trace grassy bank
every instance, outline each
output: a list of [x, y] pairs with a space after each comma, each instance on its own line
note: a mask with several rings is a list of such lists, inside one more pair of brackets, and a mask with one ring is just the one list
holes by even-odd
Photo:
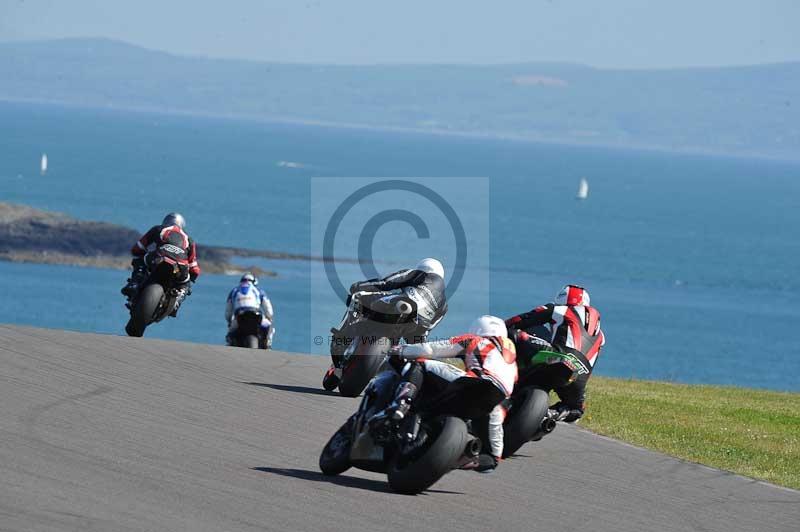
[[800, 490], [800, 394], [727, 387], [690, 385], [593, 377], [588, 384], [587, 413], [579, 424], [597, 433], [684, 459]]

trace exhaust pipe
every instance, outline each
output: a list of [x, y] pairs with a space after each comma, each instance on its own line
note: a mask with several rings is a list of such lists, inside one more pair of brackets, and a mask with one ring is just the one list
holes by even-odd
[[481, 443], [480, 439], [476, 438], [472, 438], [467, 444], [464, 450], [464, 455], [472, 458], [477, 457], [480, 453], [481, 447]]
[[555, 420], [549, 417], [545, 417], [542, 422], [540, 426], [540, 430], [545, 434], [549, 434], [551, 432], [555, 429], [557, 424]]
[[472, 437], [467, 443], [461, 456], [458, 460], [454, 468], [455, 469], [475, 469], [479, 464], [479, 456], [481, 448], [481, 440], [478, 438]]
[[537, 441], [541, 440], [544, 436], [550, 433], [555, 429], [557, 424], [556, 420], [548, 415], [542, 421], [537, 432], [533, 436], [530, 441]]

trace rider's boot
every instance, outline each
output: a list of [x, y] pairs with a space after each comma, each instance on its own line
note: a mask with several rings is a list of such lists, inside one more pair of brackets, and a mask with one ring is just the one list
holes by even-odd
[[142, 272], [134, 270], [130, 278], [127, 279], [127, 283], [121, 290], [122, 295], [128, 298], [133, 298], [137, 291], [138, 291], [139, 285], [143, 277]]
[[138, 284], [133, 282], [133, 280], [129, 278], [126, 285], [121, 289], [121, 294], [128, 298], [132, 298], [138, 288]]
[[191, 292], [189, 286], [184, 286], [175, 289], [175, 303], [172, 311], [170, 314], [171, 317], [176, 317], [178, 310], [185, 299]]
[[409, 411], [413, 400], [417, 393], [417, 386], [410, 382], [402, 382], [397, 389], [393, 403], [386, 409], [387, 416], [393, 420], [399, 422], [405, 418]]
[[271, 325], [262, 329], [263, 333], [262, 335], [262, 339], [260, 343], [263, 349], [268, 350], [272, 348], [272, 341], [274, 333], [274, 329]]
[[135, 257], [131, 263], [133, 269], [130, 277], [127, 281], [127, 284], [121, 289], [121, 293], [128, 298], [132, 298], [136, 293], [141, 282], [147, 276], [147, 271], [144, 260], [139, 257]]
[[499, 460], [495, 457], [490, 454], [480, 454], [478, 458], [478, 465], [473, 470], [480, 473], [491, 473], [497, 468]]

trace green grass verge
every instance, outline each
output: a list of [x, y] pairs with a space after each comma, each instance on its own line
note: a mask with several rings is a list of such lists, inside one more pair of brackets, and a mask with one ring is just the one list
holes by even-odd
[[587, 412], [579, 424], [594, 432], [684, 459], [800, 490], [800, 394], [739, 388], [603, 378], [594, 376], [587, 385]]

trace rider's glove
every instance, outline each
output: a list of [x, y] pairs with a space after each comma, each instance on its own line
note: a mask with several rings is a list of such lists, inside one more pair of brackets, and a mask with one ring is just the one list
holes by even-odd
[[355, 287], [357, 283], [351, 286], [351, 291], [348, 296], [346, 302], [346, 306], [350, 306], [351, 302], [355, 299], [357, 299], [366, 292], [361, 291], [357, 291], [353, 292], [353, 288]]
[[400, 374], [407, 361], [402, 355], [402, 346], [392, 346], [387, 353], [387, 358], [389, 365]]

